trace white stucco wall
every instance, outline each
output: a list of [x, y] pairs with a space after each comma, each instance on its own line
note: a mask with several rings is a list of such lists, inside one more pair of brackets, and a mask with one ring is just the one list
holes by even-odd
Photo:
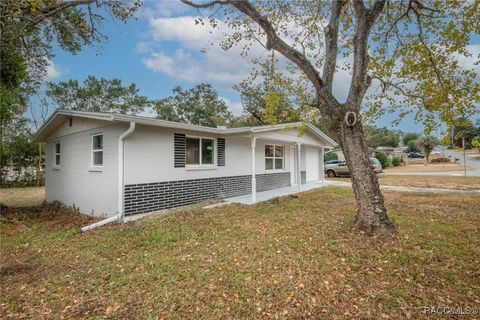
[[[120, 124], [112, 125], [107, 122], [74, 118], [71, 127], [68, 120], [49, 138], [46, 144], [46, 166], [45, 170], [46, 178], [46, 201], [59, 201], [66, 205], [77, 207], [82, 213], [100, 216], [111, 216], [117, 212], [118, 136], [127, 128], [127, 124]], [[103, 142], [104, 146], [103, 153], [103, 171], [93, 171], [91, 167], [91, 142], [91, 135], [103, 133]], [[54, 145], [58, 140], [61, 144], [61, 164], [59, 168], [54, 168]]]
[[[209, 168], [204, 167], [200, 169], [191, 167], [179, 168], [174, 168], [174, 133], [183, 133], [189, 136], [212, 138], [220, 137], [219, 135], [174, 129], [137, 125], [135, 132], [125, 141], [125, 184], [132, 184], [179, 180], [183, 180], [214, 177], [245, 175], [251, 175], [251, 139], [247, 137], [234, 137], [226, 136], [225, 159], [227, 165], [219, 167], [215, 166]], [[282, 132], [278, 135], [270, 133], [259, 134], [256, 145], [256, 174], [273, 172], [265, 170], [265, 163], [264, 152], [266, 144], [275, 144], [285, 146], [285, 162], [283, 171], [290, 171], [292, 159], [290, 149], [293, 145], [293, 140], [302, 143], [318, 143], [311, 135], [305, 134], [300, 138], [296, 132]], [[302, 147], [301, 154], [300, 169], [305, 171], [305, 151]], [[286, 139], [291, 142], [280, 141]], [[217, 157], [215, 153], [215, 162]]]
[[[46, 150], [46, 201], [59, 201], [68, 206], [75, 206], [83, 213], [99, 216], [111, 216], [117, 212], [118, 172], [118, 136], [128, 128], [128, 123], [113, 123], [103, 121], [74, 118], [71, 127], [68, 119], [47, 139]], [[252, 175], [251, 162], [251, 138], [247, 136], [224, 136], [198, 132], [141, 125], [137, 125], [133, 134], [125, 140], [125, 185], [132, 184], [229, 176]], [[323, 143], [307, 132], [299, 138], [297, 130], [269, 132], [257, 134], [256, 153], [256, 174], [276, 172], [290, 172], [294, 171], [293, 158], [293, 142], [302, 143], [300, 162], [300, 170], [305, 171], [305, 147], [319, 147]], [[215, 165], [206, 170], [205, 168], [174, 168], [174, 133], [184, 133], [188, 136], [214, 138], [221, 137], [225, 138], [225, 166], [220, 167], [216, 166], [217, 157], [215, 148]], [[284, 170], [266, 171], [264, 153], [266, 144], [284, 145]], [[102, 171], [93, 171], [91, 165], [92, 149], [92, 135], [100, 133], [104, 135], [104, 162]], [[54, 145], [58, 140], [61, 144], [61, 168], [54, 168]]]

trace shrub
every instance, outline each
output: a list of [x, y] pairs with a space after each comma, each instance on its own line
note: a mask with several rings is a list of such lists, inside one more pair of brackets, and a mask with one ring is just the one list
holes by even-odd
[[400, 166], [401, 162], [402, 162], [402, 158], [399, 156], [394, 156], [392, 159], [392, 165], [396, 167], [399, 166]]
[[441, 157], [433, 159], [429, 162], [432, 163], [441, 163], [448, 162], [452, 161], [448, 158]]
[[383, 152], [376, 152], [375, 154], [375, 158], [379, 160], [382, 166], [382, 168], [388, 168], [386, 167], [390, 166], [390, 160], [388, 156]]
[[324, 157], [324, 161], [334, 160], [338, 160], [338, 155], [334, 152], [329, 152], [325, 153]]
[[417, 148], [416, 140], [412, 140], [408, 142], [407, 147], [408, 148], [407, 151], [410, 152], [416, 152], [420, 151], [418, 147]]

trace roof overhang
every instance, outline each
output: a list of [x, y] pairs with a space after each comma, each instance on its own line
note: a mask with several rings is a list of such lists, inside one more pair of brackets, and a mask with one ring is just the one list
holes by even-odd
[[303, 127], [309, 132], [327, 143], [327, 147], [336, 147], [337, 143], [313, 125], [309, 123], [298, 122], [292, 123], [252, 127], [232, 128], [223, 128], [225, 127], [216, 128], [193, 125], [139, 116], [128, 115], [112, 113], [95, 112], [66, 110], [56, 110], [35, 134], [32, 139], [35, 142], [43, 142], [68, 119], [72, 117], [84, 118], [112, 122], [126, 122], [124, 123], [134, 122], [141, 125], [145, 125], [170, 128], [218, 134], [227, 136], [244, 135], [252, 135], [265, 132], [273, 131], [294, 129]]

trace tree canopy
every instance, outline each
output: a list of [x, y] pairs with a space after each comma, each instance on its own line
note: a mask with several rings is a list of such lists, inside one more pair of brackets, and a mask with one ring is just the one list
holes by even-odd
[[399, 139], [399, 134], [393, 131], [386, 128], [378, 128], [369, 126], [365, 126], [365, 133], [367, 141], [367, 144], [369, 147], [376, 148], [380, 146], [393, 147], [395, 148], [398, 147], [400, 138]]
[[233, 116], [229, 110], [224, 100], [220, 98], [217, 92], [210, 84], [202, 83], [192, 88], [184, 90], [179, 85], [172, 90], [172, 95], [166, 98], [154, 102], [154, 108], [157, 113], [157, 118], [170, 121], [175, 121], [190, 124], [214, 127], [218, 125], [226, 125], [232, 120]]
[[51, 99], [54, 107], [61, 109], [78, 110], [102, 112], [131, 113], [135, 114], [141, 112], [151, 103], [148, 98], [139, 94], [139, 90], [134, 83], [124, 86], [120, 79], [108, 79], [102, 78], [98, 79], [94, 76], [89, 76], [81, 83], [76, 80], [71, 80], [64, 82], [55, 83], [49, 82], [47, 85], [46, 95]]
[[10, 68], [19, 62], [28, 66], [29, 77], [22, 77], [24, 85], [29, 87], [30, 91], [22, 93], [27, 95], [35, 92], [39, 85], [45, 78], [48, 66], [54, 56], [53, 49], [53, 43], [57, 43], [63, 50], [74, 54], [81, 50], [84, 46], [104, 41], [106, 37], [100, 32], [100, 25], [105, 18], [104, 14], [108, 14], [123, 21], [131, 17], [140, 5], [140, 1], [136, 0], [131, 1], [109, 0], [77, 0], [73, 1], [49, 0], [20, 1], [15, 0], [5, 0], [0, 3], [0, 23], [2, 48], [6, 47], [10, 51], [16, 51], [17, 58], [4, 60], [2, 54], [2, 69], [6, 67]]
[[434, 137], [429, 135], [425, 136], [421, 136], [416, 140], [416, 144], [420, 149], [424, 151], [427, 162], [429, 161], [429, 157], [431, 153], [436, 146], [440, 144], [440, 141]]
[[[431, 129], [435, 116], [449, 123], [456, 115], [474, 114], [480, 97], [480, 88], [475, 71], [471, 68], [459, 67], [458, 55], [469, 55], [468, 47], [471, 37], [480, 31], [479, 1], [460, 1], [409, 0], [398, 2], [383, 0], [362, 1], [335, 0], [331, 2], [302, 0], [286, 1], [252, 1], [218, 0], [209, 1], [181, 0], [196, 9], [215, 8], [207, 19], [214, 28], [220, 25], [212, 16], [216, 13], [230, 28], [220, 44], [225, 50], [240, 44], [246, 56], [254, 43], [281, 54], [291, 65], [283, 74], [300, 88], [306, 102], [318, 110], [323, 118], [328, 120], [335, 137], [342, 148], [349, 166], [358, 207], [354, 228], [370, 232], [389, 234], [395, 229], [388, 217], [377, 179], [371, 168], [362, 123], [364, 116], [377, 117], [386, 111], [399, 113], [398, 120], [410, 113], [414, 113], [417, 120], [422, 120]], [[334, 95], [333, 82], [338, 70], [347, 70], [350, 74], [349, 90], [344, 102]]]

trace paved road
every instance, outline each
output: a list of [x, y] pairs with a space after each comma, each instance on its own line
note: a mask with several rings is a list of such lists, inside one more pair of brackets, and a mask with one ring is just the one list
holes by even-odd
[[[388, 175], [432, 175], [455, 176], [464, 176], [464, 170], [460, 171], [436, 172], [422, 172], [400, 173], [385, 173]], [[471, 170], [467, 170], [466, 173], [467, 176], [480, 176], [480, 158], [474, 158], [466, 154], [466, 161], [467, 167], [473, 168]], [[464, 159], [463, 152], [459, 152], [452, 150], [445, 149], [445, 157], [451, 157], [452, 161], [456, 158], [459, 164], [463, 165]], [[441, 150], [438, 151], [442, 152]]]
[[[474, 170], [467, 170], [467, 176], [480, 176], [480, 158], [476, 158], [472, 157], [467, 154], [466, 157], [466, 161], [467, 167], [470, 167]], [[463, 152], [459, 152], [452, 150], [445, 150], [445, 155], [446, 157], [451, 156], [452, 159], [456, 158], [459, 159], [459, 163], [463, 165], [464, 163], [464, 157]], [[460, 173], [463, 175], [463, 172]]]

